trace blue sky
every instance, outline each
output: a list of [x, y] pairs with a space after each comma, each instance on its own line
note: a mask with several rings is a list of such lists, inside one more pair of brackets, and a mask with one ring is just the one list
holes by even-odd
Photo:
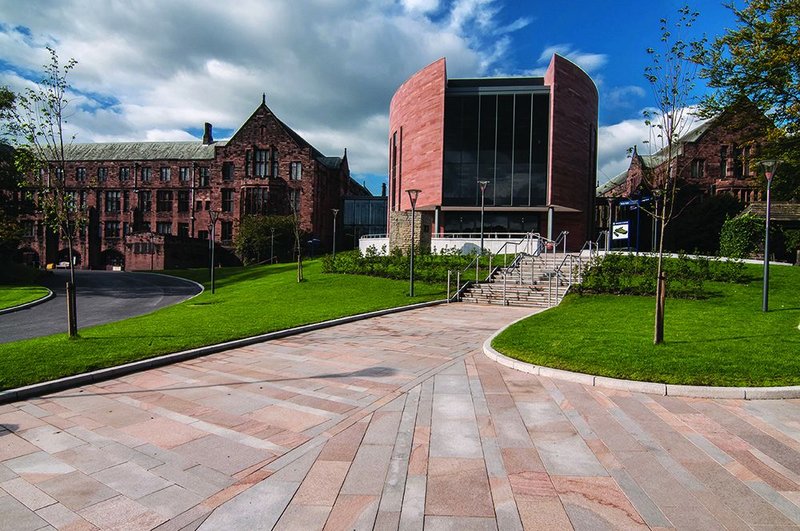
[[[352, 174], [376, 193], [385, 179], [389, 101], [397, 87], [411, 74], [440, 57], [447, 57], [450, 77], [477, 77], [497, 75], [538, 75], [556, 51], [582, 66], [595, 80], [600, 94], [599, 179], [601, 183], [627, 167], [626, 149], [648, 137], [641, 115], [654, 99], [642, 74], [648, 59], [645, 49], [658, 45], [660, 17], [674, 18], [682, 2], [587, 1], [559, 2], [483, 0], [240, 0], [235, 3], [194, 0], [138, 0], [134, 10], [128, 2], [83, 0], [0, 0], [0, 83], [18, 89], [27, 85], [47, 59], [46, 44], [56, 48], [63, 60], [73, 56], [78, 62], [71, 80], [74, 89], [69, 127], [78, 142], [129, 140], [186, 140], [201, 136], [203, 121], [213, 122], [217, 139], [231, 134], [258, 106], [264, 91], [272, 111], [328, 156], [338, 156], [347, 148]], [[714, 37], [733, 25], [732, 14], [716, 0], [690, 5], [702, 13], [694, 30]]]

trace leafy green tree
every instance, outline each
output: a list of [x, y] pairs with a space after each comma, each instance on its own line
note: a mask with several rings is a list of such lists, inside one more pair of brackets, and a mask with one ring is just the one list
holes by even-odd
[[707, 50], [701, 76], [707, 79], [708, 86], [716, 90], [702, 101], [703, 115], [714, 115], [745, 97], [754, 103], [762, 112], [773, 120], [775, 126], [761, 155], [763, 159], [774, 158], [783, 160], [772, 189], [775, 199], [800, 199], [800, 46], [797, 41], [800, 30], [800, 3], [796, 0], [747, 0], [740, 10], [732, 1], [726, 4], [736, 17], [736, 25], [711, 43]]
[[[12, 146], [6, 143], [8, 131], [2, 130], [0, 134], [0, 260], [9, 259], [15, 252], [19, 244], [21, 236], [21, 230], [19, 219], [21, 192], [19, 173], [16, 169], [14, 161], [15, 157], [15, 151]], [[0, 87], [0, 115], [9, 113], [14, 104], [14, 94], [6, 87]]]
[[747, 258], [760, 250], [763, 251], [765, 219], [752, 214], [743, 214], [736, 217], [728, 219], [724, 222], [720, 236], [720, 255], [732, 258]]
[[66, 162], [65, 149], [73, 138], [68, 138], [65, 129], [69, 101], [67, 96], [70, 88], [68, 76], [78, 62], [72, 58], [62, 65], [55, 50], [48, 47], [51, 61], [43, 66], [43, 77], [37, 84], [14, 95], [12, 104], [2, 111], [2, 117], [16, 146], [15, 164], [17, 171], [27, 176], [26, 186], [34, 190], [35, 200], [44, 224], [67, 243], [70, 279], [68, 289], [70, 296], [68, 319], [68, 332], [71, 337], [77, 335], [73, 247], [78, 234], [88, 221], [86, 213], [77, 206], [76, 192], [66, 188]]
[[651, 87], [654, 100], [654, 111], [644, 111], [645, 123], [649, 128], [650, 137], [646, 142], [652, 152], [657, 152], [662, 163], [646, 172], [643, 176], [648, 187], [657, 198], [656, 208], [649, 212], [659, 227], [660, 236], [658, 240], [656, 304], [654, 330], [654, 344], [661, 344], [664, 340], [664, 312], [666, 283], [664, 279], [663, 258], [665, 235], [669, 223], [679, 211], [678, 204], [678, 178], [681, 172], [677, 165], [680, 153], [680, 137], [687, 132], [690, 126], [690, 109], [697, 70], [706, 44], [705, 39], [691, 40], [688, 35], [699, 14], [685, 6], [678, 10], [678, 19], [673, 23], [664, 17], [660, 21], [660, 37], [658, 46], [647, 50], [651, 63], [646, 67], [644, 74]]
[[247, 215], [240, 220], [236, 238], [234, 242], [237, 255], [246, 265], [277, 260], [278, 257], [291, 258], [293, 231], [292, 220], [290, 216], [277, 216]]

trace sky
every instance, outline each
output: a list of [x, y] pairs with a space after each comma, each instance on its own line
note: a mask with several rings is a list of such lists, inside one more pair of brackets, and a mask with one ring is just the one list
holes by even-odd
[[[272, 112], [327, 156], [341, 156], [346, 148], [352, 176], [378, 194], [387, 174], [388, 107], [394, 92], [409, 76], [442, 56], [447, 58], [448, 78], [541, 75], [556, 52], [581, 66], [595, 81], [599, 91], [598, 180], [600, 184], [628, 167], [627, 149], [649, 137], [641, 112], [654, 105], [654, 96], [642, 72], [649, 61], [647, 48], [658, 46], [660, 18], [674, 18], [683, 1], [565, 0], [558, 2], [534, 0], [240, 0], [228, 2], [204, 0], [24, 0], [0, 0], [0, 84], [18, 91], [41, 78], [42, 66], [50, 60], [45, 46], [55, 48], [63, 62], [73, 57], [78, 63], [68, 78], [72, 88], [67, 125], [76, 142], [190, 140], [202, 138], [203, 122], [212, 122], [216, 140], [231, 136], [261, 102], [262, 92]], [[719, 35], [734, 24], [733, 16], [720, 0], [695, 0], [690, 6], [701, 13], [692, 37]], [[705, 90], [700, 80], [696, 93]]]

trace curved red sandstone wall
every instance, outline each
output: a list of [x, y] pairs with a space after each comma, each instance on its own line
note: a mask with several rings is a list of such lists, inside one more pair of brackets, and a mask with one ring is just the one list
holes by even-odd
[[579, 210], [576, 214], [555, 213], [553, 236], [563, 230], [571, 231], [568, 239], [570, 246], [579, 248], [587, 239], [594, 239], [594, 202], [596, 183], [598, 111], [598, 93], [594, 82], [582, 69], [559, 55], [554, 55], [545, 76], [545, 84], [551, 86], [550, 109], [551, 116], [550, 137], [548, 203]]
[[[394, 210], [410, 210], [411, 206], [406, 190], [414, 188], [424, 190], [419, 196], [417, 207], [428, 205], [440, 205], [442, 201], [442, 179], [445, 89], [446, 85], [446, 61], [442, 58], [422, 69], [409, 78], [395, 93], [390, 104], [390, 112], [389, 147], [390, 151], [389, 168], [389, 210], [395, 204]], [[398, 152], [398, 164], [396, 182], [393, 187], [391, 161], [392, 137], [397, 132]], [[397, 195], [394, 202], [392, 194]]]

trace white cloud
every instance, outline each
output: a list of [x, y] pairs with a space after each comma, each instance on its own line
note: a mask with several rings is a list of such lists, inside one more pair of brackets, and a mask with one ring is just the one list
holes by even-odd
[[71, 127], [79, 142], [145, 139], [185, 139], [187, 130], [200, 128], [206, 120], [223, 129], [237, 129], [258, 105], [263, 91], [272, 110], [325, 154], [338, 155], [348, 146], [353, 172], [385, 174], [388, 105], [394, 91], [408, 76], [444, 55], [448, 58], [448, 71], [455, 76], [476, 76], [492, 71], [510, 54], [510, 34], [528, 25], [528, 18], [502, 19], [500, 0], [369, 0], [272, 0], [243, 0], [233, 3], [185, 0], [137, 2], [135, 10], [122, 3], [87, 0], [63, 0], [55, 4], [44, 0], [0, 0], [0, 46], [10, 71], [0, 73], [0, 81], [17, 89], [24, 80], [18, 75], [38, 71], [48, 58], [44, 44], [54, 45], [63, 61], [74, 56], [79, 62], [70, 79], [80, 96], [73, 99]]
[[584, 52], [576, 49], [570, 44], [557, 44], [545, 48], [540, 55], [538, 62], [541, 65], [548, 64], [553, 54], [558, 54], [568, 59], [583, 69], [586, 73], [591, 75], [600, 69], [607, 63], [608, 57], [604, 54]]
[[600, 90], [600, 97], [604, 105], [611, 108], [615, 108], [638, 107], [641, 99], [646, 95], [646, 91], [642, 87], [634, 85], [629, 86], [615, 87], [607, 91]]

